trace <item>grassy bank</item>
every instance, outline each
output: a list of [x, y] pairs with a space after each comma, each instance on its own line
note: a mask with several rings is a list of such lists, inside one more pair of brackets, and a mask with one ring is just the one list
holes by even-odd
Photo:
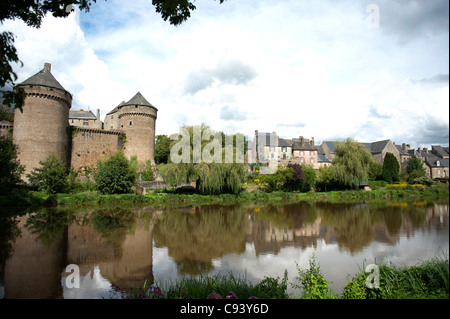
[[231, 203], [249, 201], [290, 201], [295, 202], [300, 201], [340, 203], [384, 200], [393, 201], [418, 201], [436, 199], [444, 199], [449, 197], [449, 190], [447, 185], [420, 186], [412, 186], [399, 184], [377, 189], [370, 191], [356, 190], [321, 192], [296, 193], [292, 192], [266, 192], [257, 190], [252, 192], [243, 191], [236, 195], [229, 194], [211, 195], [202, 195], [194, 193], [180, 193], [172, 189], [165, 189], [153, 190], [144, 195], [135, 194], [103, 195], [95, 191], [88, 191], [79, 193], [50, 195], [40, 192], [29, 192], [25, 191], [17, 192], [7, 196], [0, 196], [0, 206], [51, 206], [88, 203], [93, 204], [116, 203], [141, 203], [159, 207], [194, 205], [203, 205], [221, 203]]
[[[340, 293], [332, 292], [329, 282], [325, 279], [320, 270], [320, 266], [316, 261], [314, 257], [310, 259], [310, 266], [307, 270], [298, 268], [298, 275], [293, 282], [289, 283], [287, 271], [283, 278], [266, 277], [255, 286], [243, 278], [238, 278], [230, 274], [226, 276], [217, 275], [213, 276], [187, 277], [178, 281], [147, 286], [146, 283], [141, 290], [126, 291], [116, 286], [112, 286], [111, 293], [113, 298], [162, 299], [240, 299], [254, 298], [267, 299], [365, 299], [449, 299], [449, 265], [448, 256], [444, 257], [439, 257], [423, 262], [416, 266], [406, 267], [400, 267], [381, 263], [377, 265], [379, 272], [379, 287], [368, 288], [366, 281], [371, 273], [364, 270], [357, 274], [347, 277], [348, 283]], [[299, 294], [288, 296], [287, 291], [288, 284], [299, 289]]]

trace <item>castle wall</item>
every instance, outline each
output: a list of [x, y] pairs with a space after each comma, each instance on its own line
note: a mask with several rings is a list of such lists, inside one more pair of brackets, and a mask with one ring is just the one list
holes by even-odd
[[75, 170], [85, 166], [96, 166], [98, 160], [102, 160], [106, 157], [113, 155], [118, 150], [123, 149], [122, 133], [118, 131], [109, 131], [97, 129], [81, 128], [76, 128], [73, 134], [71, 149], [71, 165]]
[[69, 140], [67, 134], [69, 111], [73, 97], [68, 92], [53, 88], [42, 86], [36, 86], [28, 85], [23, 87], [27, 96], [23, 108], [23, 113], [18, 109], [15, 110], [15, 114], [13, 132], [13, 141], [18, 147], [19, 155], [19, 159], [22, 165], [25, 165], [25, 171], [22, 177], [26, 181], [26, 174], [28, 174], [35, 168], [40, 166], [38, 161], [45, 161], [52, 151], [63, 160], [67, 164], [68, 144]]

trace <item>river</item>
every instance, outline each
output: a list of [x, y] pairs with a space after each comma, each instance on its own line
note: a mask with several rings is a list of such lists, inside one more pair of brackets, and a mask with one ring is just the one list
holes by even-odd
[[[257, 283], [266, 276], [281, 277], [287, 269], [290, 283], [296, 283], [297, 267], [308, 268], [310, 256], [315, 256], [326, 279], [331, 282], [333, 290], [338, 294], [347, 282], [347, 276], [359, 272], [365, 262], [391, 262], [397, 265], [415, 265], [422, 260], [444, 255], [448, 257], [449, 245], [448, 201], [421, 203], [326, 204], [322, 203], [268, 204], [249, 203], [236, 205], [188, 207], [162, 210], [149, 207], [135, 207], [131, 205], [89, 206], [75, 208], [42, 208], [25, 211], [15, 216], [12, 211], [0, 212], [0, 298], [45, 298], [84, 299], [111, 298], [111, 284], [126, 288], [136, 288], [153, 283], [165, 284], [187, 275], [231, 273]], [[79, 270], [80, 286], [74, 288], [72, 279]], [[295, 295], [301, 293], [290, 286], [288, 292]]]

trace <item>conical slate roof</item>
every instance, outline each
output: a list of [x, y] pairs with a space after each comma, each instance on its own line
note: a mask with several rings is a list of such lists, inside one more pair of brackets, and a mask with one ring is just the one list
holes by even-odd
[[153, 107], [143, 96], [139, 91], [131, 100], [124, 104], [125, 105], [137, 105]]
[[34, 85], [44, 86], [47, 87], [59, 89], [68, 92], [54, 77], [51, 73], [51, 65], [48, 63], [46, 63], [43, 69], [34, 75], [23, 82], [19, 84], [19, 86]]
[[106, 114], [109, 115], [117, 112], [120, 107], [126, 104], [126, 103], [127, 102], [123, 101], [111, 111], [108, 113]]

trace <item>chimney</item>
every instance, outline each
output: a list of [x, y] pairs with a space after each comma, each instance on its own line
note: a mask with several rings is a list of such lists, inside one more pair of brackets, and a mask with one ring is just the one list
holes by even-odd
[[403, 143], [402, 146], [402, 150], [405, 151], [406, 151], [406, 143]]
[[315, 142], [314, 137], [311, 137], [311, 141], [310, 142], [311, 146], [314, 146], [315, 144]]
[[409, 150], [410, 148], [410, 144], [406, 144], [406, 146]]
[[300, 136], [299, 139], [301, 146], [304, 146], [304, 137], [302, 136]]
[[47, 69], [50, 73], [51, 71], [51, 64], [49, 63], [44, 63], [44, 68]]
[[423, 150], [424, 152], [428, 152], [428, 148], [425, 148], [424, 146]]
[[100, 121], [100, 109], [97, 109], [97, 120]]

